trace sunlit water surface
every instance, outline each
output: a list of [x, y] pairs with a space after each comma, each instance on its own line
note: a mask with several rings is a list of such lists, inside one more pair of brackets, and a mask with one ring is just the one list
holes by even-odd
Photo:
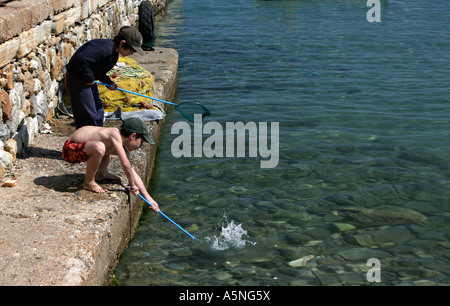
[[367, 285], [368, 259], [377, 257], [381, 266], [381, 285], [450, 285], [450, 199], [449, 167], [450, 135], [449, 102], [450, 48], [448, 4], [446, 0], [426, 1], [381, 1], [381, 23], [368, 23], [366, 1], [276, 1], [240, 0], [226, 1], [172, 0], [164, 17], [158, 24], [156, 45], [176, 48], [179, 53], [179, 75], [176, 102], [199, 102], [214, 112], [208, 120], [224, 126], [226, 122], [279, 122], [279, 164], [273, 169], [260, 168], [262, 157], [173, 157], [171, 146], [178, 134], [171, 135], [171, 127], [184, 119], [175, 111], [170, 112], [163, 129], [157, 157], [157, 167], [148, 189], [165, 213], [201, 241], [195, 241], [158, 214], [146, 211], [134, 239], [124, 253], [115, 275], [121, 285]]

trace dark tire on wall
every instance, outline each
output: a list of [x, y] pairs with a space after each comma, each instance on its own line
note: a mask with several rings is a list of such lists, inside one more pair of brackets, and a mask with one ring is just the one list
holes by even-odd
[[148, 43], [153, 41], [155, 37], [154, 32], [154, 18], [153, 7], [151, 1], [143, 0], [145, 1], [142, 1], [139, 7], [139, 30], [143, 37], [144, 43]]

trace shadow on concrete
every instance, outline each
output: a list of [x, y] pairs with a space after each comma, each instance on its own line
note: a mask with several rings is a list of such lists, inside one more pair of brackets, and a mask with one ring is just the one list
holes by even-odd
[[37, 177], [34, 181], [35, 184], [41, 186], [60, 192], [76, 192], [82, 190], [82, 185], [85, 177], [85, 173], [79, 173], [75, 174], [70, 174], [47, 176]]
[[62, 155], [62, 150], [54, 150], [37, 147], [30, 147], [32, 146], [25, 148], [22, 152], [17, 155], [17, 158], [23, 159], [35, 157], [43, 157], [51, 159], [63, 160]]

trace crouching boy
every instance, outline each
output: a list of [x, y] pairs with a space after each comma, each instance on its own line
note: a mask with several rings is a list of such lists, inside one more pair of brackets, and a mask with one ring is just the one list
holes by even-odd
[[111, 159], [111, 155], [118, 155], [122, 168], [127, 178], [130, 191], [135, 195], [141, 194], [152, 204], [152, 208], [155, 212], [159, 210], [158, 204], [152, 198], [148, 193], [145, 185], [142, 180], [132, 167], [130, 161], [130, 151], [140, 148], [144, 141], [155, 144], [149, 133], [147, 125], [140, 118], [130, 118], [123, 121], [121, 129], [110, 127], [86, 126], [82, 127], [75, 131], [65, 143], [62, 151], [64, 160], [70, 163], [87, 162], [86, 169], [86, 176], [83, 184], [83, 188], [96, 193], [103, 193], [109, 190], [103, 189], [97, 182], [108, 179], [117, 180], [121, 180], [120, 177], [112, 174], [107, 170]]

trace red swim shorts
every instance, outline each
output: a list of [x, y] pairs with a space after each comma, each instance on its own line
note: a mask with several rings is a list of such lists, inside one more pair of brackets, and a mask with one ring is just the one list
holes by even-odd
[[85, 148], [86, 142], [82, 143], [76, 143], [69, 140], [67, 140], [64, 145], [62, 152], [63, 158], [66, 161], [70, 163], [78, 163], [87, 161], [90, 157], [82, 150]]

